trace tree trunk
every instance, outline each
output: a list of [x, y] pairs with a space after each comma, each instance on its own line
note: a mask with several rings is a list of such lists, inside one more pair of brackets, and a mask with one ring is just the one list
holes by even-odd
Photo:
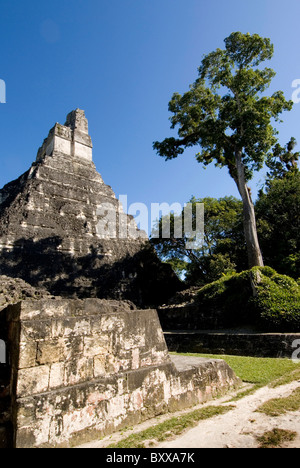
[[237, 151], [235, 157], [236, 162], [237, 176], [236, 183], [243, 202], [243, 214], [244, 230], [247, 249], [248, 255], [248, 260], [249, 268], [256, 266], [264, 266], [261, 250], [259, 244], [257, 232], [254, 206], [251, 197], [250, 192], [245, 180], [245, 175], [244, 166], [242, 160], [242, 153], [239, 151]]

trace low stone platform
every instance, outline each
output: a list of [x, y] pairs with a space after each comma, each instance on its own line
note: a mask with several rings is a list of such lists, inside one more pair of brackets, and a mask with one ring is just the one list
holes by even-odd
[[228, 330], [179, 330], [165, 331], [164, 334], [169, 351], [183, 353], [195, 353], [224, 355], [225, 354], [257, 357], [280, 358], [292, 358], [293, 353], [300, 348], [300, 333], [262, 333], [255, 331], [246, 329]]
[[[95, 299], [75, 300], [44, 299], [39, 301], [30, 300], [9, 306], [0, 313], [0, 338], [6, 343], [8, 360], [6, 367], [8, 371], [6, 384], [2, 389], [2, 396], [6, 398], [5, 423], [1, 428], [2, 440], [14, 447], [23, 448], [71, 447], [95, 440], [128, 426], [167, 412], [180, 410], [208, 400], [240, 384], [239, 380], [224, 361], [170, 356], [156, 310], [137, 310], [130, 303]], [[8, 443], [8, 436], [11, 432], [12, 438]]]

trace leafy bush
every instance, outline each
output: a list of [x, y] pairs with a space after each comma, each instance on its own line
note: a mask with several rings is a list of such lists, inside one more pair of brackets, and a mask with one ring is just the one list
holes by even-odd
[[262, 281], [258, 284], [256, 286], [258, 294], [256, 298], [254, 298], [255, 305], [258, 309], [260, 313], [261, 319], [266, 325], [277, 329], [296, 330], [300, 330], [300, 288], [297, 282], [288, 276], [275, 274], [271, 277], [262, 276]]
[[300, 284], [288, 276], [280, 275], [270, 267], [256, 267], [251, 270], [245, 271], [239, 274], [235, 273], [226, 275], [221, 279], [203, 287], [199, 291], [197, 299], [202, 308], [219, 310], [222, 315], [223, 322], [225, 326], [250, 325], [270, 330], [293, 331], [300, 331]]

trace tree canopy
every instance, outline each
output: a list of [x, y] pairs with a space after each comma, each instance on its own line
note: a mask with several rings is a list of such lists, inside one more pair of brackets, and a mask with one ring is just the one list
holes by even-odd
[[277, 131], [273, 126], [273, 121], [279, 121], [280, 114], [286, 110], [291, 110], [293, 103], [286, 100], [282, 91], [278, 91], [269, 96], [263, 95], [276, 73], [270, 67], [260, 68], [261, 63], [272, 58], [274, 49], [270, 39], [261, 37], [257, 34], [252, 35], [235, 32], [225, 39], [225, 49], [218, 49], [204, 57], [198, 70], [199, 76], [183, 96], [175, 92], [169, 104], [169, 111], [174, 115], [170, 118], [172, 130], [177, 127], [179, 138], [167, 138], [161, 142], [156, 141], [153, 145], [158, 154], [168, 160], [178, 157], [188, 147], [199, 146], [200, 151], [196, 155], [197, 161], [205, 165], [213, 163], [218, 167], [227, 167], [230, 175], [235, 181], [243, 202], [244, 222], [244, 229], [248, 253], [249, 267], [263, 265], [257, 234], [254, 208], [247, 183], [252, 177], [254, 172], [262, 168], [270, 150], [277, 142]]
[[300, 156], [300, 152], [293, 152], [297, 144], [296, 138], [292, 137], [288, 143], [283, 148], [278, 142], [275, 146], [272, 151], [268, 154], [266, 162], [269, 171], [267, 175], [266, 185], [269, 186], [273, 180], [278, 179], [282, 179], [286, 177], [290, 177], [295, 175], [299, 173], [298, 162]]
[[269, 150], [277, 141], [275, 136], [277, 132], [270, 123], [273, 117], [277, 122], [281, 113], [292, 108], [292, 101], [286, 101], [282, 91], [275, 92], [271, 97], [263, 96], [259, 97], [269, 86], [276, 73], [270, 68], [258, 69], [259, 63], [272, 58], [274, 49], [269, 39], [262, 38], [256, 34], [252, 35], [235, 32], [225, 39], [225, 50], [218, 49], [204, 57], [198, 70], [199, 78], [190, 86], [190, 90], [182, 96], [175, 92], [169, 104], [169, 111], [174, 114], [171, 118], [171, 128], [179, 127], [178, 132], [180, 139], [167, 138], [161, 143], [155, 141], [154, 146], [159, 155], [171, 160], [184, 152], [184, 148], [199, 145], [202, 150], [196, 154], [197, 160], [206, 165], [214, 162], [219, 167], [227, 166], [231, 175], [236, 180], [236, 168], [234, 156], [236, 149], [241, 149], [246, 178], [247, 182], [252, 178], [254, 170], [258, 170], [262, 168]]

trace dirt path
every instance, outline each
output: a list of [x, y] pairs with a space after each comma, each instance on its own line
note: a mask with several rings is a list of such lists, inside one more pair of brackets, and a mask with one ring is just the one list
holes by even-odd
[[300, 382], [293, 382], [293, 383], [272, 389], [268, 387], [261, 388], [252, 395], [245, 397], [233, 404], [237, 407], [228, 413], [200, 422], [199, 425], [173, 440], [165, 442], [157, 446], [160, 448], [257, 448], [258, 444], [255, 435], [261, 435], [265, 432], [277, 428], [294, 431], [298, 433], [297, 439], [286, 447], [290, 448], [300, 448], [300, 411], [296, 412], [290, 412], [278, 417], [270, 417], [263, 414], [255, 412], [258, 407], [265, 402], [273, 398], [287, 397], [294, 390], [300, 386]]

